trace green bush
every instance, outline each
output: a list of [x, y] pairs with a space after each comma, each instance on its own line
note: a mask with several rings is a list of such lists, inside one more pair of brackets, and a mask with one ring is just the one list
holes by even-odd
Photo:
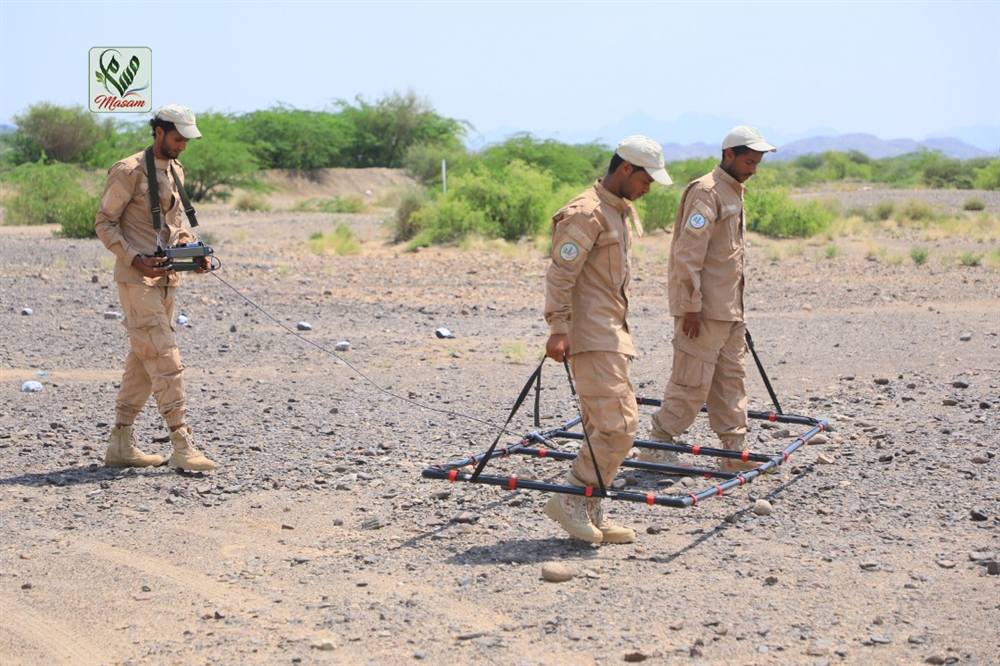
[[963, 210], [972, 212], [981, 211], [987, 208], [985, 204], [981, 199], [973, 197], [965, 200], [963, 204]]
[[100, 203], [100, 195], [90, 193], [87, 173], [73, 166], [64, 164], [45, 165], [37, 163], [20, 165], [4, 178], [16, 186], [17, 193], [5, 201], [6, 223], [16, 225], [61, 224], [60, 235], [73, 238], [83, 238], [95, 236], [94, 223]]
[[696, 158], [685, 160], [671, 162], [665, 166], [672, 180], [676, 186], [682, 189], [688, 184], [694, 180], [712, 171], [719, 162], [719, 158], [722, 154], [720, 149], [720, 156], [703, 158]]
[[984, 255], [975, 253], [971, 251], [963, 251], [959, 257], [959, 260], [962, 266], [969, 267], [976, 267], [980, 265]]
[[449, 192], [449, 196], [442, 196], [410, 214], [411, 227], [416, 231], [409, 245], [410, 249], [417, 247], [457, 241], [472, 233], [477, 233], [486, 226], [485, 215], [466, 201], [455, 197]]
[[343, 256], [357, 254], [361, 251], [361, 245], [347, 225], [339, 224], [331, 234], [324, 234], [317, 232], [310, 235], [307, 245], [312, 252], [320, 255], [332, 250], [335, 254]]
[[1000, 159], [990, 161], [987, 165], [976, 170], [974, 184], [977, 189], [992, 190], [1000, 190]]
[[895, 204], [891, 201], [884, 201], [877, 204], [874, 209], [875, 216], [878, 220], [885, 221], [891, 219], [895, 210]]
[[928, 248], [921, 246], [915, 246], [911, 248], [909, 255], [912, 261], [918, 266], [923, 265], [928, 261], [930, 252]]
[[748, 228], [770, 237], [784, 238], [799, 237], [810, 237], [827, 229], [835, 219], [834, 213], [822, 202], [814, 200], [798, 202], [792, 200], [783, 188], [754, 188], [749, 190], [746, 196], [746, 216]]
[[410, 189], [404, 192], [395, 212], [391, 225], [395, 243], [407, 241], [414, 237], [419, 230], [414, 226], [412, 219], [413, 214], [421, 208], [425, 201], [424, 197], [419, 191]]
[[938, 215], [933, 206], [928, 202], [921, 200], [912, 199], [905, 202], [900, 212], [902, 218], [915, 222], [928, 221], [936, 219]]
[[406, 152], [403, 161], [403, 167], [408, 173], [412, 177], [424, 186], [441, 188], [442, 183], [442, 160], [445, 161], [449, 179], [454, 175], [468, 170], [476, 158], [470, 155], [462, 145], [440, 144], [416, 144], [409, 147]]
[[660, 229], [664, 229], [672, 225], [676, 216], [680, 201], [681, 193], [676, 186], [664, 186], [654, 185], [648, 193], [636, 202], [644, 229], [647, 233]]
[[306, 200], [297, 202], [292, 209], [293, 212], [350, 213], [360, 213], [364, 211], [365, 207], [364, 201], [358, 197], [340, 198], [340, 196], [331, 198], [313, 198]]
[[550, 201], [553, 189], [553, 179], [547, 174], [517, 160], [500, 169], [490, 170], [479, 164], [468, 172], [455, 177], [449, 187], [447, 193], [427, 203], [409, 215], [409, 225], [414, 233], [412, 245], [445, 243], [459, 240], [470, 234], [477, 234], [489, 239], [500, 238], [510, 241], [537, 234], [550, 214]]
[[261, 195], [254, 193], [244, 193], [239, 196], [234, 203], [235, 210], [242, 211], [270, 211], [271, 207]]
[[492, 171], [499, 171], [516, 161], [520, 162], [539, 171], [545, 172], [557, 183], [574, 185], [591, 182], [603, 176], [609, 163], [612, 152], [594, 144], [585, 144], [581, 146], [571, 146], [551, 139], [539, 140], [528, 133], [520, 133], [509, 137], [502, 143], [488, 147], [480, 153], [483, 163]]

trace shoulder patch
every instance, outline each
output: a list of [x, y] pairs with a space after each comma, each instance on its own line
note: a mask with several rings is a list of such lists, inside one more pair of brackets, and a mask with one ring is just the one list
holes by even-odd
[[575, 243], [571, 242], [564, 242], [559, 249], [559, 254], [560, 258], [567, 262], [573, 262], [579, 255], [579, 249]]
[[688, 220], [688, 226], [695, 230], [699, 230], [705, 227], [707, 222], [705, 217], [699, 213], [693, 213]]

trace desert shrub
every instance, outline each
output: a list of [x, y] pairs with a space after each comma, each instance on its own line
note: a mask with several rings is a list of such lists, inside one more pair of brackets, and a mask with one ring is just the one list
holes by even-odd
[[1000, 247], [996, 247], [986, 253], [983, 257], [983, 265], [994, 271], [1000, 270]]
[[293, 212], [349, 213], [360, 213], [364, 211], [365, 207], [364, 201], [357, 197], [343, 198], [339, 197], [331, 198], [313, 198], [297, 202], [292, 209]]
[[467, 201], [454, 197], [449, 193], [421, 207], [410, 214], [410, 225], [416, 232], [408, 245], [408, 249], [419, 247], [456, 241], [485, 227], [485, 217], [482, 211], [475, 208]]
[[900, 213], [903, 218], [915, 222], [935, 220], [937, 213], [932, 205], [925, 201], [912, 199], [905, 202], [902, 207]]
[[310, 251], [320, 255], [331, 251], [340, 256], [358, 254], [361, 250], [361, 245], [347, 225], [339, 224], [332, 233], [327, 234], [317, 233], [311, 234], [307, 243]]
[[829, 259], [834, 259], [839, 255], [840, 251], [839, 247], [835, 244], [831, 244], [824, 249], [824, 255]]
[[1000, 190], [1000, 159], [991, 161], [982, 168], [976, 169], [974, 182], [976, 189], [993, 190]]
[[978, 198], [972, 197], [973, 198], [966, 199], [963, 203], [963, 210], [972, 212], [981, 211], [985, 209], [986, 205], [982, 200]]
[[235, 210], [244, 211], [267, 211], [272, 210], [270, 206], [262, 196], [254, 193], [244, 193], [239, 196], [234, 203]]
[[417, 190], [410, 189], [404, 192], [396, 208], [391, 224], [395, 243], [411, 240], [418, 230], [413, 224], [412, 215], [421, 208], [425, 200], [424, 196]]
[[6, 175], [4, 179], [16, 185], [17, 193], [3, 201], [6, 211], [5, 223], [16, 225], [33, 225], [58, 223], [61, 227], [60, 235], [73, 238], [83, 238], [95, 236], [94, 223], [100, 203], [100, 195], [90, 193], [91, 185], [85, 172], [71, 165], [34, 163], [21, 165]]
[[636, 202], [645, 231], [650, 232], [660, 229], [664, 229], [672, 225], [676, 216], [680, 201], [681, 192], [674, 186], [660, 186], [654, 185], [648, 193]]
[[827, 229], [836, 217], [823, 202], [814, 200], [802, 202], [796, 202], [790, 199], [786, 191], [780, 188], [755, 188], [748, 191], [746, 198], [746, 211], [748, 227], [766, 236], [783, 238], [812, 236]]
[[509, 241], [536, 235], [542, 227], [549, 214], [549, 207], [553, 189], [553, 179], [548, 175], [517, 160], [499, 170], [489, 170], [480, 165], [455, 178], [446, 195], [439, 196], [410, 215], [411, 226], [418, 231], [413, 240], [416, 244], [453, 242], [475, 232], [487, 238], [502, 238]]
[[964, 251], [959, 256], [959, 261], [963, 267], [976, 267], [980, 265], [984, 255], [969, 251]]
[[892, 217], [895, 210], [895, 204], [891, 201], [884, 201], [877, 204], [874, 209], [875, 217], [879, 220], [884, 221], [888, 220]]
[[915, 246], [910, 249], [909, 255], [914, 264], [919, 266], [926, 264], [929, 258], [929, 249], [922, 246]]

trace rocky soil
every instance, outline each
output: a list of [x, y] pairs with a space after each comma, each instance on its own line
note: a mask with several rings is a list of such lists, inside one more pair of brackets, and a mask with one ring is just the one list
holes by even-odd
[[[540, 314], [546, 260], [533, 246], [432, 249], [410, 254], [388, 244], [378, 215], [235, 213], [220, 209], [200, 214], [223, 267], [216, 274], [185, 277], [177, 303], [188, 322], [178, 326], [196, 441], [221, 465], [215, 474], [181, 474], [165, 468], [114, 471], [101, 465], [127, 345], [109, 255], [97, 240], [58, 240], [45, 228], [0, 228], [0, 461], [0, 661], [6, 666], [37, 664], [667, 664], [995, 664], [1000, 662], [1000, 418], [1000, 273], [947, 259], [955, 252], [995, 248], [960, 235], [933, 239], [928, 264], [889, 260], [921, 240], [917, 232], [837, 239], [835, 257], [822, 246], [751, 238], [747, 322], [785, 412], [827, 419], [831, 430], [798, 450], [772, 475], [686, 510], [607, 501], [611, 516], [639, 532], [635, 544], [594, 546], [571, 541], [540, 512], [547, 497], [537, 492], [422, 479], [423, 468], [486, 450], [540, 356], [547, 333]], [[637, 243], [632, 325], [641, 354], [632, 367], [640, 395], [659, 398], [672, 360], [665, 269], [670, 237], [660, 232]], [[549, 362], [543, 374], [542, 425], [552, 427], [577, 415], [561, 367]], [[355, 229], [364, 249], [351, 257], [309, 252], [307, 238], [343, 223]], [[637, 492], [673, 493], [713, 482], [624, 470], [619, 479]], [[490, 464], [492, 473], [555, 480], [567, 469], [564, 461], [507, 458]], [[145, 451], [167, 454], [166, 431], [151, 402], [137, 424]], [[751, 437], [762, 452], [781, 451], [795, 435], [753, 421]], [[771, 410], [766, 391], [751, 364], [750, 408]], [[501, 443], [534, 429], [528, 410], [522, 410]], [[711, 444], [704, 423], [690, 433], [696, 443]], [[22, 392], [25, 381], [39, 381], [42, 391]], [[558, 567], [568, 580], [546, 581]], [[870, 259], [872, 242], [887, 252]]]

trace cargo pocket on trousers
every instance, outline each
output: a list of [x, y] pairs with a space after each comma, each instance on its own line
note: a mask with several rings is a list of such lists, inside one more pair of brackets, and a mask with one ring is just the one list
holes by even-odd
[[713, 370], [712, 364], [708, 363], [675, 348], [674, 353], [672, 374], [671, 379], [673, 383], [683, 388], [694, 390], [706, 388], [710, 383]]
[[132, 349], [140, 359], [147, 360], [169, 352], [174, 345], [173, 335], [167, 323], [162, 318], [153, 316], [130, 318], [131, 326], [129, 330]]

